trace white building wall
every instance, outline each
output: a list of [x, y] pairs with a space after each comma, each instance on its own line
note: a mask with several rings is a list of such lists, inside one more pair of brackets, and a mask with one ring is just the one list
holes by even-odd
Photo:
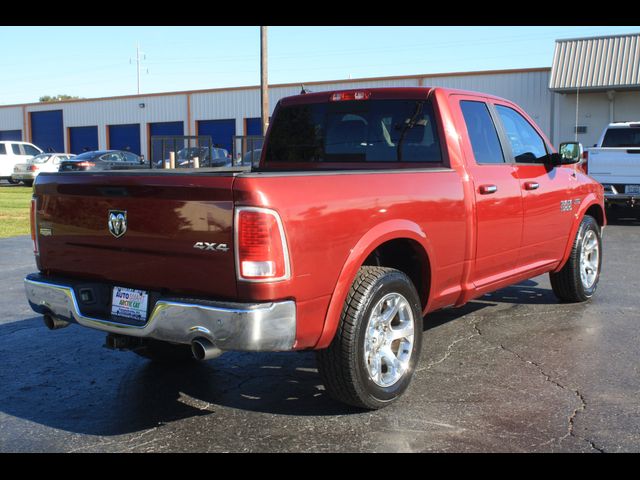
[[[144, 155], [148, 158], [148, 151], [147, 124], [158, 122], [183, 121], [186, 135], [187, 129], [187, 94], [177, 95], [145, 96], [131, 98], [87, 101], [36, 105], [30, 105], [26, 107], [27, 115], [31, 112], [51, 110], [63, 110], [63, 119], [65, 150], [69, 150], [67, 130], [69, 127], [88, 126], [98, 126], [98, 133], [99, 149], [107, 149], [107, 125], [113, 125], [138, 123], [141, 127], [141, 148]], [[144, 108], [139, 107], [144, 103]]]
[[510, 73], [500, 73], [484, 75], [477, 74], [467, 75], [428, 77], [423, 77], [423, 86], [429, 86], [459, 89], [491, 94], [514, 102], [527, 112], [548, 137], [554, 142], [552, 128], [552, 94], [547, 88], [550, 72], [547, 70], [541, 71]]
[[[147, 123], [158, 122], [183, 121], [185, 134], [196, 135], [196, 124], [197, 120], [236, 119], [236, 135], [244, 135], [244, 119], [260, 117], [260, 93], [257, 87], [215, 91], [146, 96], [49, 104], [26, 105], [26, 112], [62, 109], [66, 149], [68, 127], [81, 126], [98, 126], [99, 148], [107, 148], [107, 125], [137, 123], [141, 125], [141, 152], [148, 157]], [[528, 72], [450, 75], [338, 82], [304, 85], [307, 89], [313, 92], [357, 88], [437, 86], [490, 93], [513, 101], [525, 109], [547, 134], [551, 135], [552, 115], [551, 111], [552, 95], [547, 88], [550, 70]], [[23, 129], [22, 106], [0, 108], [0, 129]], [[300, 93], [301, 85], [270, 87], [270, 115], [280, 98]]]
[[[18, 106], [19, 107], [0, 108], [0, 131], [9, 130], [23, 130], [23, 120], [22, 107]], [[22, 133], [23, 139], [26, 138], [24, 130]]]
[[[610, 98], [606, 92], [580, 92], [578, 108], [578, 125], [583, 125], [587, 127], [587, 133], [577, 135], [577, 139], [586, 147], [593, 146], [598, 140], [603, 130], [612, 121], [640, 121], [640, 92], [634, 91], [621, 92], [615, 91]], [[558, 127], [558, 141], [573, 141], [576, 137], [574, 131], [576, 120], [576, 93], [570, 94], [557, 94], [560, 113], [560, 119]]]

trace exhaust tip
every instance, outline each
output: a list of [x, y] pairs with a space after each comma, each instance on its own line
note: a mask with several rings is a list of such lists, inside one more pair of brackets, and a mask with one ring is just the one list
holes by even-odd
[[218, 357], [222, 354], [222, 351], [213, 345], [213, 343], [206, 339], [199, 338], [194, 340], [191, 344], [191, 348], [192, 354], [195, 359], [199, 361], [207, 360]]
[[69, 322], [59, 319], [50, 314], [45, 314], [43, 317], [44, 325], [50, 330], [54, 330], [63, 328], [68, 326]]

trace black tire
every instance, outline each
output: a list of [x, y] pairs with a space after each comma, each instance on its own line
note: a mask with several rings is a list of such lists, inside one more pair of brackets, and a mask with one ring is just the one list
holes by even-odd
[[154, 340], [147, 340], [140, 346], [132, 350], [136, 354], [157, 363], [180, 363], [195, 362], [190, 345], [176, 344]]
[[[579, 226], [568, 261], [558, 273], [550, 273], [551, 285], [554, 293], [558, 299], [564, 302], [574, 303], [587, 301], [593, 296], [597, 288], [602, 264], [602, 243], [600, 227], [597, 222], [593, 217], [586, 215], [582, 220]], [[598, 249], [597, 270], [595, 280], [591, 285], [586, 285], [583, 280], [581, 274], [581, 254], [585, 238], [590, 232], [594, 232], [597, 240]]]
[[14, 179], [10, 177], [7, 179], [10, 184], [19, 184], [19, 181], [18, 180], [14, 180]]
[[[398, 398], [408, 387], [419, 359], [422, 339], [422, 310], [420, 300], [413, 283], [403, 272], [389, 268], [366, 266], [360, 268], [348, 294], [342, 311], [339, 325], [333, 341], [328, 348], [317, 352], [317, 361], [319, 372], [329, 396], [346, 404], [367, 409], [377, 409], [388, 405]], [[406, 300], [413, 319], [413, 342], [406, 370], [394, 384], [385, 387], [376, 384], [369, 373], [365, 359], [365, 341], [368, 322], [374, 307], [390, 294], [401, 294]]]
[[34, 182], [33, 180], [23, 180], [23, 184], [28, 187], [32, 187]]

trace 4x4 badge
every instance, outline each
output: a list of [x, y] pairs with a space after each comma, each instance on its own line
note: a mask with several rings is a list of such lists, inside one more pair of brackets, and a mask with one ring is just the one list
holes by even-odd
[[114, 237], [118, 238], [125, 234], [127, 230], [127, 212], [119, 210], [109, 210], [108, 221], [108, 227], [110, 232]]

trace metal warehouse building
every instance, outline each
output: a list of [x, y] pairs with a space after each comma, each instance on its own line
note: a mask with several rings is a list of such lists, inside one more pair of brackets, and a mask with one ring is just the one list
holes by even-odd
[[[513, 101], [523, 107], [546, 133], [554, 144], [575, 138], [576, 132], [576, 105], [578, 116], [578, 139], [586, 145], [593, 144], [604, 126], [611, 120], [640, 120], [640, 34], [557, 41], [552, 67], [511, 70], [403, 76], [305, 83], [311, 91], [372, 87], [413, 86], [438, 86], [490, 93]], [[77, 100], [52, 103], [40, 103], [0, 106], [0, 139], [28, 140], [45, 150], [78, 153], [88, 149], [127, 149], [149, 157], [151, 137], [155, 135], [211, 135], [213, 142], [231, 151], [232, 137], [236, 135], [260, 135], [260, 92], [258, 86], [254, 86]], [[280, 98], [300, 93], [300, 83], [269, 86], [269, 102], [272, 110]]]

